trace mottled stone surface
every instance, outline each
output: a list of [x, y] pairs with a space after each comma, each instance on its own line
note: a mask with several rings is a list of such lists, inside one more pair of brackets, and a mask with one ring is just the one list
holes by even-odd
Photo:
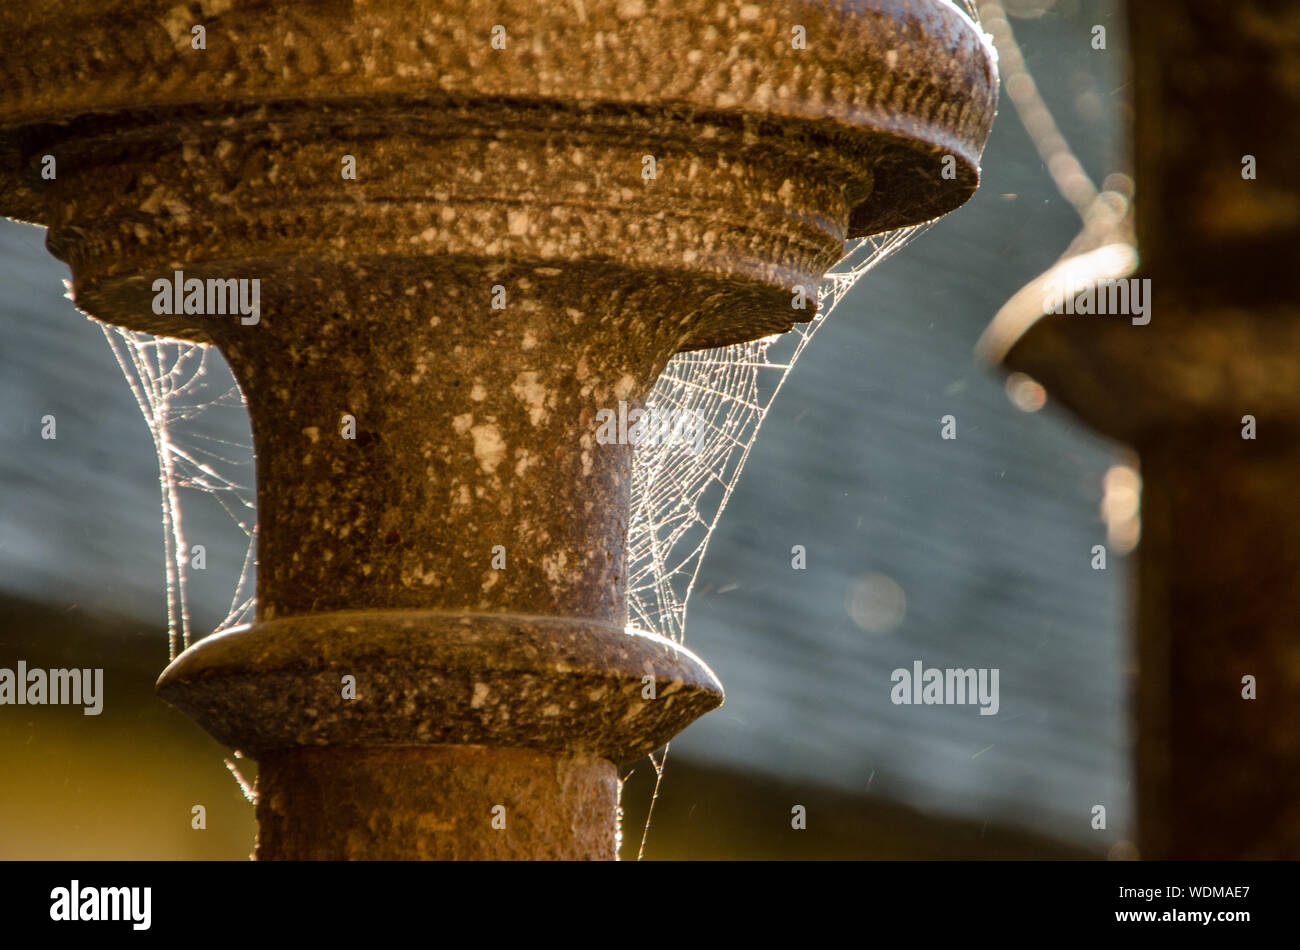
[[[718, 681], [688, 650], [626, 634], [625, 553], [631, 446], [596, 443], [597, 412], [638, 407], [672, 354], [779, 333], [816, 313], [816, 281], [842, 255], [845, 239], [921, 222], [955, 208], [972, 194], [997, 92], [992, 57], [968, 19], [938, 0], [880, 0], [855, 5], [594, 0], [562, 4], [345, 0], [293, 7], [254, 0], [207, 0], [192, 7], [151, 0], [58, 1], [35, 9], [0, 9], [0, 211], [50, 226], [48, 248], [71, 266], [76, 304], [99, 320], [219, 346], [248, 400], [258, 464], [258, 624], [193, 646], [161, 678], [162, 692], [225, 741], [271, 757], [264, 845], [273, 856], [496, 856], [474, 841], [400, 844], [384, 810], [416, 820], [473, 791], [442, 780], [456, 755], [415, 746], [488, 743], [470, 771], [488, 782], [495, 767], [552, 803], [597, 794], [573, 848], [526, 835], [510, 854], [611, 856], [616, 792], [606, 766], [571, 766], [575, 755], [620, 760], [650, 751], [722, 699]], [[157, 312], [155, 280], [258, 280], [258, 319]], [[336, 788], [316, 752], [291, 753], [296, 744], [368, 750]], [[565, 775], [560, 792], [527, 781], [528, 763], [544, 752]], [[340, 678], [357, 675], [358, 699], [342, 700]], [[190, 47], [194, 24], [206, 26], [206, 49]], [[44, 155], [57, 159], [57, 179], [40, 177]], [[642, 699], [647, 674], [658, 696]]]
[[[314, 613], [237, 628], [204, 640], [180, 656], [163, 675], [159, 689], [170, 702], [200, 718], [217, 738], [255, 753], [309, 745], [406, 745], [418, 743], [486, 744], [599, 755], [617, 762], [629, 762], [658, 748], [698, 716], [721, 703], [722, 688], [708, 668], [686, 648], [661, 637], [587, 620], [484, 614], [445, 614], [409, 610]], [[354, 698], [345, 696], [343, 676], [354, 676]]]
[[[166, 0], [56, 0], [29, 7], [10, 4], [0, 10], [0, 32], [8, 51], [0, 67], [0, 127], [27, 127], [4, 144], [28, 160], [48, 125], [91, 114], [159, 111], [181, 105], [193, 115], [216, 101], [259, 103], [393, 98], [433, 107], [464, 100], [539, 101], [582, 110], [599, 104], [647, 114], [670, 107], [695, 116], [715, 112], [794, 121], [837, 138], [846, 157], [861, 146], [887, 146], [886, 188], [853, 196], [854, 232], [866, 233], [938, 216], [968, 198], [978, 179], [978, 158], [993, 115], [997, 92], [994, 63], [967, 19], [951, 5], [933, 0], [872, 0], [849, 6], [782, 0], [753, 3], [704, 0], [586, 0], [560, 3], [393, 0], [343, 0], [295, 6], [255, 0], [206, 0], [197, 10]], [[0, 203], [13, 215], [40, 180], [31, 172], [22, 178], [4, 175]], [[931, 167], [945, 153], [957, 159], [958, 177], [942, 180]], [[191, 50], [191, 26], [206, 24], [206, 50]], [[493, 26], [505, 27], [505, 49], [491, 47]], [[795, 49], [794, 27], [804, 27], [806, 49]]]
[[436, 745], [416, 748], [385, 749], [346, 747], [292, 750], [265, 755], [259, 760], [258, 843], [259, 860], [616, 860], [617, 836], [619, 785], [616, 769], [607, 759], [540, 754], [526, 750]]
[[[631, 481], [632, 445], [598, 442], [598, 413], [641, 404], [672, 351], [707, 321], [734, 326], [746, 320], [746, 301], [758, 315], [783, 305], [753, 286], [676, 272], [639, 270], [615, 265], [521, 265], [447, 257], [402, 267], [380, 259], [279, 269], [263, 280], [263, 317], [257, 327], [219, 320], [213, 330], [249, 402], [255, 445], [277, 447], [259, 455], [259, 615], [267, 619], [307, 611], [407, 607], [578, 616], [622, 625], [626, 619], [624, 539]], [[506, 309], [490, 309], [493, 287], [503, 288]], [[344, 438], [343, 416], [354, 419], [354, 438]]]
[[[701, 280], [677, 289], [678, 310], [695, 314], [690, 331], [670, 343], [675, 348], [698, 348], [778, 332], [814, 313], [816, 279], [840, 257], [847, 232], [848, 192], [871, 190], [871, 167], [849, 161], [835, 144], [790, 124], [764, 128], [746, 117], [708, 121], [674, 111], [655, 115], [487, 104], [462, 108], [268, 106], [217, 116], [159, 115], [128, 138], [117, 125], [100, 135], [91, 123], [75, 129], [61, 178], [48, 190], [55, 206], [48, 246], [73, 267], [78, 305], [115, 323], [191, 339], [214, 341], [219, 332], [213, 320], [154, 314], [152, 281], [184, 266], [186, 276], [256, 276], [277, 299], [262, 310], [302, 334], [306, 319], [293, 313], [293, 302], [319, 304], [324, 267], [353, 266], [366, 296], [351, 302], [358, 320], [392, 302], [488, 316], [489, 289], [516, 264], [583, 269], [554, 275], [575, 285], [603, 268], [607, 279]], [[799, 284], [812, 294], [804, 311], [791, 309], [791, 289]], [[341, 179], [343, 154], [357, 159], [357, 181]], [[446, 271], [482, 260], [482, 274]], [[654, 179], [642, 177], [647, 154], [655, 159]], [[418, 300], [399, 299], [414, 287]], [[139, 147], [124, 155], [124, 139]]]

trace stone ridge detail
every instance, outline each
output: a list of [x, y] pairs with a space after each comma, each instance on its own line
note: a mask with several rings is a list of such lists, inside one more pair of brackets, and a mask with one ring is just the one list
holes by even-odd
[[[997, 80], [991, 57], [971, 23], [953, 6], [938, 1], [869, 0], [851, 8], [798, 2], [718, 3], [711, 0], [584, 0], [570, 4], [515, 0], [485, 6], [470, 0], [432, 4], [418, 0], [377, 0], [363, 4], [342, 0], [305, 6], [217, 0], [206, 2], [207, 48], [199, 54], [189, 48], [191, 15], [168, 0], [65, 0], [24, 9], [8, 4], [0, 12], [6, 54], [0, 63], [0, 129], [118, 111], [203, 106], [216, 101], [250, 103], [404, 97], [427, 100], [431, 108], [480, 100], [554, 102], [586, 108], [605, 105], [736, 113], [803, 122], [847, 140], [885, 136], [915, 162], [951, 153], [961, 168], [957, 180], [935, 196], [936, 174], [924, 189], [886, 199], [909, 210], [907, 224], [938, 216], [967, 200], [978, 182], [978, 156], [995, 111]], [[898, 209], [855, 212], [852, 236], [898, 227]], [[793, 26], [806, 28], [809, 49], [791, 48]], [[489, 45], [492, 28], [507, 25], [505, 49]], [[76, 30], [53, 30], [59, 19], [77, 23]]]
[[[498, 615], [397, 611], [345, 611], [308, 615], [235, 628], [204, 640], [205, 650], [185, 652], [161, 677], [158, 690], [170, 703], [202, 720], [217, 738], [253, 754], [304, 746], [399, 746], [417, 744], [485, 744], [594, 755], [619, 763], [631, 762], [659, 748], [697, 717], [722, 704], [722, 687], [708, 667], [681, 646], [658, 636], [587, 621]], [[352, 702], [334, 701], [341, 674], [356, 674], [363, 685]], [[655, 699], [645, 699], [645, 677], [655, 680]]]
[[218, 346], [247, 401], [257, 462], [257, 621], [194, 643], [163, 672], [158, 691], [222, 741], [257, 756], [264, 858], [616, 857], [620, 763], [652, 752], [724, 698], [717, 677], [683, 645], [627, 630], [627, 539], [634, 447], [597, 438], [601, 413], [640, 409], [673, 354], [779, 334], [817, 314], [817, 286], [852, 238], [923, 222], [959, 206], [973, 193], [997, 95], [993, 56], [967, 18], [942, 0], [857, 0], [853, 3], [617, 0], [323, 0], [303, 5], [257, 0], [49, 0], [0, 12], [0, 212], [48, 226], [47, 248], [70, 265], [77, 307], [114, 325]]
[[[816, 311], [816, 283], [841, 255], [847, 231], [847, 192], [868, 193], [873, 183], [832, 143], [802, 136], [797, 128], [760, 129], [732, 118], [725, 124], [638, 113], [583, 114], [497, 104], [432, 112], [395, 107], [278, 106], [199, 117], [170, 114], [147, 125], [101, 130], [98, 123], [79, 123], [41, 147], [58, 154], [62, 175], [48, 187], [49, 250], [72, 266], [78, 305], [111, 323], [206, 342], [215, 340], [209, 321], [159, 317], [150, 306], [153, 280], [183, 264], [188, 273], [248, 274], [283, 288], [294, 279], [287, 262], [310, 259], [331, 265], [366, 257], [375, 269], [436, 270], [445, 258], [534, 261], [541, 265], [693, 273], [702, 281], [735, 278], [761, 285], [781, 319], [765, 318], [750, 330], [741, 304], [734, 315], [700, 323], [682, 348], [713, 346], [782, 331]], [[337, 171], [341, 147], [363, 155], [362, 175], [342, 188]], [[796, 285], [809, 290], [804, 313], [791, 313], [789, 291]], [[648, 182], [641, 177], [642, 157], [655, 156], [659, 175]]]

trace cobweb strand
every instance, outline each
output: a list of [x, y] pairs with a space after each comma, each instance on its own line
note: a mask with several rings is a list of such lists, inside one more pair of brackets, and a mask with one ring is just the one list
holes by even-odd
[[[800, 355], [835, 307], [866, 272], [901, 248], [928, 225], [922, 225], [855, 242], [818, 288], [818, 309], [809, 321], [788, 333], [751, 342], [674, 356], [655, 385], [645, 407], [651, 414], [691, 420], [699, 435], [689, 442], [670, 439], [635, 445], [627, 551], [629, 575], [629, 625], [682, 643], [685, 639], [687, 607], [709, 542], [736, 487], [762, 423]], [[199, 502], [217, 502], [243, 541], [243, 554], [228, 611], [213, 629], [217, 631], [255, 619], [256, 514], [251, 440], [231, 439], [230, 431], [247, 431], [246, 405], [239, 390], [213, 347], [103, 325], [104, 333], [148, 425], [159, 460], [170, 658], [197, 640], [191, 593], [195, 551], [186, 542], [183, 513]], [[642, 856], [667, 761], [667, 746], [648, 757], [655, 774], [654, 789], [637, 857]], [[232, 760], [226, 762], [247, 797], [255, 794]]]

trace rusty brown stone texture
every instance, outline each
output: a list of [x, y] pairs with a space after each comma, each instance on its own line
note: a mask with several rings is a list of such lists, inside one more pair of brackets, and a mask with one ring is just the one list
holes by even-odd
[[258, 856], [264, 860], [405, 860], [616, 859], [618, 780], [616, 768], [608, 759], [547, 754], [518, 749], [437, 745], [394, 748], [335, 747], [288, 750], [267, 754], [259, 761]]
[[[160, 691], [222, 740], [261, 757], [261, 853], [268, 857], [614, 857], [618, 763], [648, 753], [723, 699], [716, 677], [689, 650], [650, 635], [627, 635], [625, 549], [632, 448], [595, 443], [595, 413], [623, 402], [639, 406], [672, 354], [780, 333], [815, 312], [817, 280], [841, 256], [846, 239], [923, 221], [955, 208], [972, 194], [997, 95], [994, 65], [976, 30], [953, 6], [933, 0], [838, 4], [599, 0], [570, 4], [335, 0], [310, 6], [219, 0], [202, 3], [206, 49], [194, 50], [188, 8], [151, 0], [65, 1], [0, 11], [0, 211], [49, 226], [48, 248], [71, 266], [77, 306], [108, 323], [218, 345], [239, 382], [250, 409], [258, 466], [258, 622], [196, 643], [162, 675]], [[155, 312], [155, 280], [258, 279], [258, 320]], [[504, 836], [484, 822], [483, 803], [509, 797], [518, 817]], [[40, 177], [42, 156], [56, 156], [57, 179]], [[340, 698], [343, 676], [356, 676], [357, 698]], [[808, 292], [806, 312], [790, 306], [798, 287]], [[356, 180], [342, 177], [344, 155], [355, 159]]]

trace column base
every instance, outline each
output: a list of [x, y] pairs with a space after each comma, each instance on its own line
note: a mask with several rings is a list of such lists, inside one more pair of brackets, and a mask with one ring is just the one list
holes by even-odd
[[616, 859], [619, 839], [618, 822], [619, 783], [615, 766], [606, 759], [546, 754], [522, 749], [439, 745], [398, 748], [329, 747], [296, 749], [265, 754], [259, 761], [258, 860], [405, 860]]
[[341, 611], [274, 619], [231, 629], [199, 641], [174, 660], [159, 678], [158, 689], [164, 700], [191, 716], [218, 740], [253, 757], [304, 747], [401, 748], [415, 746], [465, 745], [590, 756], [618, 763], [633, 761], [660, 747], [694, 720], [723, 702], [723, 689], [712, 671], [687, 648], [654, 634], [624, 630], [604, 622], [574, 618], [426, 611]]

